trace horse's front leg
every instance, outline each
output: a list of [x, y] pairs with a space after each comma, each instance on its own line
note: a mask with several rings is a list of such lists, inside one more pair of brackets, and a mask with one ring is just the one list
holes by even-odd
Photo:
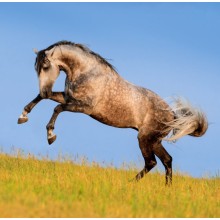
[[59, 104], [61, 105], [57, 105], [54, 110], [54, 112], [49, 122], [46, 127], [47, 131], [47, 135], [48, 143], [51, 144], [56, 140], [56, 135], [53, 133], [54, 127], [55, 122], [59, 114], [63, 111], [64, 111], [64, 109], [66, 105], [64, 104]]
[[47, 129], [47, 133], [48, 143], [51, 144], [56, 140], [56, 135], [53, 133], [55, 122], [59, 114], [64, 111], [77, 112], [82, 112], [86, 114], [90, 114], [88, 113], [90, 112], [92, 107], [86, 104], [80, 103], [80, 101], [77, 105], [76, 103], [74, 104], [70, 103], [68, 104], [60, 104], [55, 107], [54, 112], [49, 122], [46, 127]]
[[31, 111], [37, 103], [38, 103], [43, 99], [40, 95], [39, 93], [38, 96], [34, 99], [27, 105], [25, 106], [23, 111], [19, 118], [18, 117], [18, 122], [16, 123], [21, 124], [27, 122], [28, 120], [27, 114], [31, 112]]
[[46, 127], [47, 129], [47, 135], [48, 143], [51, 144], [56, 140], [56, 135], [53, 133], [55, 122], [59, 114], [64, 111], [76, 111], [76, 110], [73, 105], [67, 104], [60, 104], [55, 107], [54, 112], [49, 122]]
[[[38, 96], [34, 99], [27, 105], [25, 106], [23, 111], [19, 118], [18, 119], [18, 124], [21, 124], [27, 122], [28, 120], [27, 114], [30, 113], [33, 108], [42, 100], [44, 99], [40, 96], [40, 94], [38, 94]], [[63, 92], [52, 92], [52, 94], [48, 99], [55, 101], [59, 103], [65, 104], [66, 103], [65, 100], [65, 93]]]

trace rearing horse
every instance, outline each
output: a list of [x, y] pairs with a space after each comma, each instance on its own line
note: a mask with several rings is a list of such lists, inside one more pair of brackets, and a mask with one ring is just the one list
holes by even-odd
[[[35, 68], [38, 75], [40, 91], [39, 95], [25, 107], [21, 115], [18, 120], [19, 124], [28, 121], [27, 115], [34, 107], [39, 102], [43, 99], [50, 99], [59, 103], [55, 108], [52, 116], [47, 126], [47, 135], [49, 144], [51, 144], [56, 140], [56, 136], [53, 132], [55, 122], [59, 114], [64, 111], [79, 112], [86, 114], [103, 123], [112, 126], [120, 128], [132, 128], [138, 131], [138, 136], [139, 146], [145, 162], [144, 169], [136, 175], [135, 179], [139, 180], [157, 164], [155, 154], [162, 162], [166, 171], [166, 184], [172, 183], [172, 158], [164, 148], [161, 143], [163, 139], [173, 141], [185, 135], [198, 136], [202, 136], [206, 131], [208, 127], [207, 120], [204, 113], [196, 109], [180, 99], [175, 100], [176, 104], [173, 109], [155, 93], [147, 89], [132, 84], [125, 80], [115, 71], [114, 67], [98, 54], [92, 51], [83, 45], [74, 43], [67, 41], [60, 41], [37, 53]], [[66, 73], [65, 92], [53, 92], [52, 90], [54, 83], [58, 77], [61, 70]], [[165, 137], [172, 131], [172, 136]]]

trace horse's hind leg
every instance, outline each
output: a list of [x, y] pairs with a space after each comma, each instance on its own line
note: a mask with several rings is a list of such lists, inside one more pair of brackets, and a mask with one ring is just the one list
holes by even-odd
[[172, 183], [172, 158], [165, 149], [162, 145], [161, 142], [156, 145], [154, 145], [153, 150], [156, 156], [160, 159], [164, 166], [166, 171], [166, 177], [165, 175], [166, 181], [166, 185], [171, 185]]
[[141, 131], [140, 133], [139, 131], [138, 137], [139, 145], [140, 149], [145, 161], [145, 165], [144, 169], [137, 174], [135, 178], [137, 181], [144, 177], [145, 174], [147, 173], [157, 164], [153, 149], [153, 144], [154, 146], [155, 141], [153, 137], [153, 134], [146, 134]]

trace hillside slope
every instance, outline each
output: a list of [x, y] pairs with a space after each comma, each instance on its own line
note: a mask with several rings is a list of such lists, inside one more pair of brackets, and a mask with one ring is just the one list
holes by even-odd
[[129, 182], [135, 175], [137, 171], [112, 168], [103, 168], [96, 164], [90, 165], [83, 163], [79, 165], [67, 160], [62, 162], [56, 161], [50, 161], [46, 159], [39, 160], [30, 155], [25, 158], [19, 156], [13, 157], [4, 154], [0, 154], [0, 217], [220, 217], [220, 177], [209, 179], [197, 179], [177, 174], [173, 176], [173, 187], [165, 187], [164, 182], [164, 174], [157, 173], [149, 174], [142, 180], [137, 183]]

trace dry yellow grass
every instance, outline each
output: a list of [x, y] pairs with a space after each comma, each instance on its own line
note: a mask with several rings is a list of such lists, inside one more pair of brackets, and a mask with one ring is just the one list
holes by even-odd
[[220, 217], [220, 177], [208, 179], [198, 179], [178, 174], [174, 175], [173, 187], [165, 187], [164, 182], [164, 174], [157, 173], [149, 174], [142, 180], [138, 183], [128, 182], [133, 178], [137, 171], [112, 168], [103, 168], [96, 164], [89, 164], [83, 163], [79, 165], [67, 160], [62, 162], [56, 161], [49, 161], [46, 159], [38, 160], [30, 155], [25, 158], [20, 156], [12, 157], [4, 154], [0, 154], [0, 217]]

